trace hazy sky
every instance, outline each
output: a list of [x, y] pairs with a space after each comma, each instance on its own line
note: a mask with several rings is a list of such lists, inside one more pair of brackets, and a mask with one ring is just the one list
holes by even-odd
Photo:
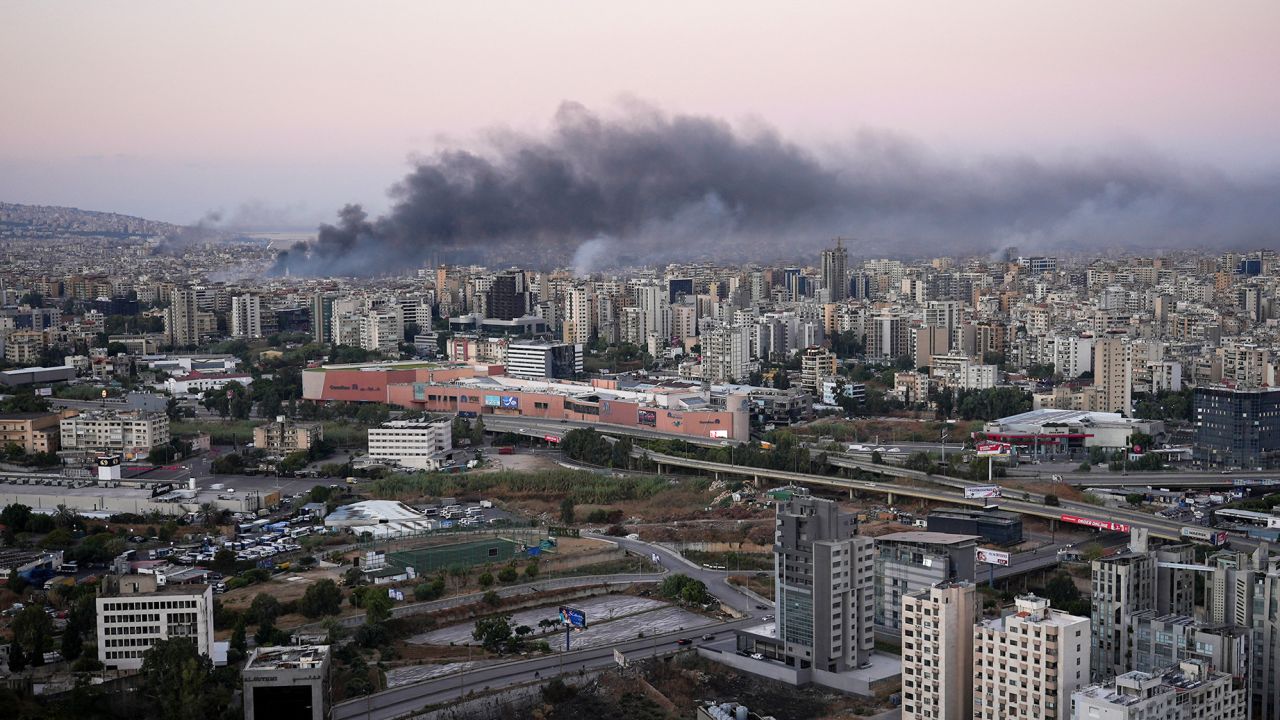
[[541, 133], [563, 101], [571, 99], [607, 115], [635, 97], [671, 112], [718, 116], [744, 128], [763, 123], [810, 149], [843, 144], [863, 129], [892, 132], [920, 141], [944, 155], [1026, 154], [1047, 158], [1134, 144], [1191, 163], [1211, 164], [1236, 175], [1280, 167], [1280, 3], [1275, 0], [1002, 2], [551, 2], [20, 2], [0, 0], [0, 200], [72, 205], [187, 223], [214, 209], [254, 224], [283, 218], [306, 225], [331, 217], [344, 202], [359, 201], [376, 211], [386, 207], [385, 189], [406, 172], [410, 157], [450, 143], [473, 144], [493, 127]]

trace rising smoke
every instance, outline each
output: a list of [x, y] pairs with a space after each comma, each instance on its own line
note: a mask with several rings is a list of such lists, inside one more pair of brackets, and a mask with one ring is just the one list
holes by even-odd
[[321, 226], [317, 240], [281, 253], [274, 272], [308, 275], [361, 275], [399, 272], [431, 260], [545, 267], [572, 265], [580, 273], [610, 265], [701, 259], [736, 261], [806, 258], [837, 235], [855, 238], [850, 244], [854, 255], [985, 254], [1004, 246], [1059, 253], [1117, 248], [1156, 249], [1271, 246], [1280, 232], [1280, 174], [1240, 181], [1209, 168], [1187, 166], [1140, 151], [1076, 157], [1049, 163], [1023, 156], [950, 162], [905, 138], [862, 132], [849, 147], [824, 153], [822, 158], [765, 128], [743, 132], [716, 118], [666, 114], [648, 107], [630, 106], [622, 117], [604, 117], [568, 102], [561, 107], [546, 138], [502, 133], [480, 150], [446, 149], [425, 159], [389, 192], [394, 204], [389, 214], [372, 220], [357, 204], [342, 208], [337, 224]]

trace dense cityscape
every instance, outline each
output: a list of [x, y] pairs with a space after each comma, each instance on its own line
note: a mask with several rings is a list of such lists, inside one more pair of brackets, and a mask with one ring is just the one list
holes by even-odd
[[112, 718], [155, 696], [172, 718], [197, 701], [200, 716], [345, 718], [528, 713], [581, 718], [610, 708], [627, 716], [810, 716], [836, 712], [916, 718], [1273, 717], [1280, 704], [1280, 558], [1269, 553], [1280, 532], [1276, 371], [1277, 257], [1273, 251], [1096, 258], [1023, 254], [1011, 246], [991, 257], [857, 258], [855, 241], [834, 238], [818, 256], [775, 265], [695, 263], [597, 270], [438, 265], [368, 278], [269, 276], [279, 240], [217, 233], [172, 247], [183, 230], [84, 215], [68, 230], [69, 209], [7, 207], [3, 293], [3, 568], [9, 717], [61, 716], [91, 704]]
[[1280, 720], [1280, 82], [1280, 3], [1072, 0], [622, 3], [414, 0], [127, 0], [109, 3], [0, 2], [0, 536], [0, 720]]

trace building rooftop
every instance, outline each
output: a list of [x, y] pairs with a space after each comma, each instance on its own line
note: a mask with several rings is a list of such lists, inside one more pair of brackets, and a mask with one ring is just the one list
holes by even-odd
[[875, 538], [876, 542], [892, 542], [941, 545], [956, 545], [980, 540], [982, 536], [924, 531], [907, 531], [882, 535]]
[[326, 524], [334, 524], [344, 522], [355, 524], [376, 524], [397, 521], [423, 520], [423, 515], [400, 501], [372, 500], [354, 503], [336, 508], [333, 512], [326, 516]]
[[251, 653], [244, 670], [310, 669], [321, 667], [329, 657], [329, 645], [298, 645], [296, 646], [272, 646], [256, 648]]

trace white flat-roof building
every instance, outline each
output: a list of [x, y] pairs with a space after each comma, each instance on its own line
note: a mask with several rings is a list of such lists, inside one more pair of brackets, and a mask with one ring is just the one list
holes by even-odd
[[375, 460], [394, 463], [407, 467], [422, 469], [436, 469], [447, 463], [452, 449], [451, 422], [447, 419], [430, 420], [411, 420], [391, 421], [368, 430], [368, 458]]
[[1088, 682], [1090, 675], [1090, 619], [1051, 610], [1048, 599], [1028, 595], [1015, 598], [1015, 612], [999, 619], [983, 622], [974, 629], [974, 676], [973, 719], [978, 720], [1062, 720], [1071, 716], [1071, 696], [1074, 691]]
[[98, 659], [109, 669], [136, 670], [141, 668], [146, 651], [157, 642], [175, 637], [186, 637], [195, 642], [199, 654], [215, 657], [213, 590], [210, 585], [175, 585], [157, 586], [156, 575], [125, 575], [106, 579], [104, 595], [96, 597], [98, 649]]
[[137, 411], [93, 410], [63, 418], [60, 423], [61, 449], [97, 452], [122, 452], [128, 457], [146, 454], [152, 447], [168, 443], [170, 439], [168, 418], [164, 413]]
[[1116, 677], [1110, 684], [1088, 686], [1071, 694], [1074, 720], [1198, 720], [1205, 717], [1220, 720], [1242, 720], [1248, 716], [1248, 691], [1243, 684], [1236, 686], [1231, 675], [1216, 671], [1205, 662], [1191, 660], [1157, 674], [1134, 671]]

